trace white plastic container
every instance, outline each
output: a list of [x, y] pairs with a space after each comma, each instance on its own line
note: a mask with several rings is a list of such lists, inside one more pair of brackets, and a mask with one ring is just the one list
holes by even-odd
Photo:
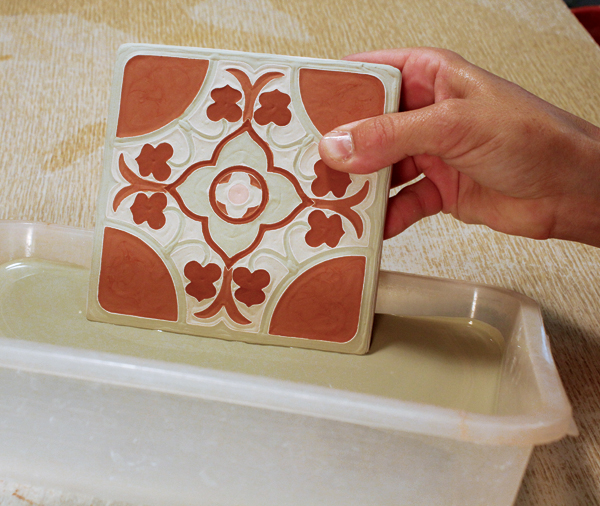
[[[533, 447], [576, 433], [569, 404], [554, 365], [537, 303], [512, 291], [473, 284], [383, 271], [380, 277], [377, 312], [413, 316], [467, 317], [480, 320], [499, 329], [506, 341], [495, 413], [482, 414], [276, 378], [211, 369], [176, 363], [0, 336], [0, 476], [27, 483], [147, 505], [252, 506], [322, 505], [401, 506], [415, 505], [506, 506], [512, 505]], [[92, 242], [91, 231], [34, 223], [0, 222], [0, 263], [26, 257], [66, 262], [89, 267]]]

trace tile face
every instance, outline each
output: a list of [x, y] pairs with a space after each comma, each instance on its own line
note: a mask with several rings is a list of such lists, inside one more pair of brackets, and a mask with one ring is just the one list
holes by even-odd
[[366, 353], [369, 344], [389, 182], [389, 168], [372, 175], [351, 175], [334, 171], [319, 159], [318, 142], [322, 135], [344, 123], [397, 110], [400, 76], [392, 67], [346, 62], [162, 46], [128, 45], [120, 48], [111, 98], [103, 178], [99, 199], [94, 253], [88, 301], [88, 319], [241, 341], [357, 353]]

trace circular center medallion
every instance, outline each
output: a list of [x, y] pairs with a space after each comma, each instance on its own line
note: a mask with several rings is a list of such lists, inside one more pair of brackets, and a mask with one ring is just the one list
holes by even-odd
[[222, 171], [213, 181], [209, 189], [209, 201], [214, 211], [220, 218], [229, 223], [238, 224], [248, 223], [256, 219], [264, 210], [268, 202], [269, 193], [265, 179], [256, 170], [243, 166], [235, 166]]
[[250, 195], [248, 188], [244, 184], [238, 183], [230, 187], [228, 193], [228, 197], [229, 201], [236, 205], [241, 205], [245, 203], [248, 199]]

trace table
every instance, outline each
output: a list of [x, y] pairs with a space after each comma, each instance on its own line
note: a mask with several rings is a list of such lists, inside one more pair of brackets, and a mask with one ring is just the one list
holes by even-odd
[[[600, 50], [560, 0], [428, 0], [414, 1], [308, 0], [296, 3], [283, 0], [75, 0], [34, 1], [2, 0], [0, 10], [0, 219], [33, 220], [91, 228], [94, 223], [95, 201], [98, 188], [110, 82], [117, 47], [125, 42], [144, 42], [207, 47], [319, 57], [338, 58], [349, 53], [380, 48], [425, 45], [456, 50], [472, 62], [513, 81], [545, 99], [596, 124], [600, 124]], [[557, 364], [582, 435], [535, 449], [517, 500], [517, 505], [600, 505], [600, 377], [600, 249], [559, 241], [540, 242], [498, 234], [483, 227], [464, 225], [445, 215], [426, 219], [385, 244], [382, 268], [435, 276], [468, 280], [511, 288], [540, 302]], [[16, 483], [0, 478], [0, 505], [104, 505], [104, 501]]]

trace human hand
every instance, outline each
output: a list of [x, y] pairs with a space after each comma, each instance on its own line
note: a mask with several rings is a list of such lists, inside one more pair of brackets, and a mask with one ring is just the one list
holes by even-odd
[[402, 71], [401, 112], [376, 117], [341, 126], [322, 138], [319, 148], [321, 157], [331, 168], [352, 173], [368, 173], [393, 164], [392, 187], [408, 183], [423, 175], [390, 199], [384, 235], [387, 239], [401, 232], [422, 218], [441, 212], [449, 213], [465, 223], [484, 224], [497, 231], [536, 239], [559, 238], [600, 246], [600, 129], [589, 123], [538, 98], [518, 86], [471, 64], [455, 53], [446, 50], [420, 48], [379, 51], [354, 55], [347, 59], [393, 65]]

